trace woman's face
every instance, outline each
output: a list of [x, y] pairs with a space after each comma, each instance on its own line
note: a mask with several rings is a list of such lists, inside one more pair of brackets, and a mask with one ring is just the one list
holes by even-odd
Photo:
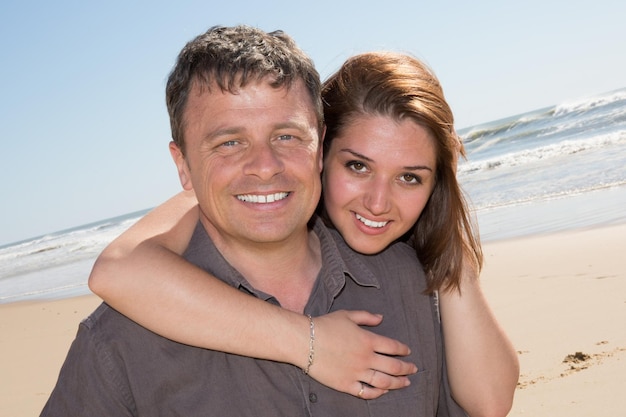
[[399, 121], [383, 116], [362, 115], [353, 120], [343, 131], [340, 136], [335, 137], [328, 152], [324, 157], [323, 186], [325, 206], [330, 218], [349, 246], [358, 252], [372, 254], [379, 252], [412, 228], [426, 204], [434, 187], [436, 164], [435, 142], [428, 130], [410, 119]]

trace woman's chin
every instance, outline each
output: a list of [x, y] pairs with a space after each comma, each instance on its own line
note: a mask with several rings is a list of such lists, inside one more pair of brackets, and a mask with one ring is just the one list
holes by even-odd
[[361, 238], [347, 239], [346, 243], [355, 251], [365, 255], [373, 255], [378, 253], [384, 250], [392, 242], [385, 240], [373, 239], [365, 237], [359, 237]]

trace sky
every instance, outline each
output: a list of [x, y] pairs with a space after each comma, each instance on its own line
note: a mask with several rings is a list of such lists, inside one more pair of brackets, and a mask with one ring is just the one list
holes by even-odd
[[178, 53], [187, 41], [214, 25], [248, 24], [269, 31], [282, 28], [312, 57], [323, 79], [335, 71], [348, 56], [365, 51], [390, 50], [410, 53], [426, 62], [437, 73], [456, 118], [459, 129], [626, 87], [626, 2], [619, 0], [573, 1], [418, 1], [319, 0], [313, 1], [151, 1], [143, 0], [77, 1], [54, 1], [4, 0], [0, 5], [0, 139], [3, 147], [0, 156], [0, 245], [10, 243], [153, 207], [182, 189], [168, 151], [170, 132], [164, 100], [164, 84]]

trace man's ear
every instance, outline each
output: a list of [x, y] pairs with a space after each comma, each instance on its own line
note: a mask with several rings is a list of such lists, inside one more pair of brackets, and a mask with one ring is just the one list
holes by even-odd
[[177, 168], [179, 179], [184, 190], [193, 190], [193, 186], [191, 181], [190, 170], [187, 162], [180, 148], [175, 142], [171, 141], [169, 145], [170, 153]]

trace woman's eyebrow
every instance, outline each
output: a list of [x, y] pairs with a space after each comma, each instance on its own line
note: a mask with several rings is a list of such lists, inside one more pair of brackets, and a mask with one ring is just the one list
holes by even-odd
[[431, 167], [424, 165], [417, 165], [415, 166], [408, 166], [402, 167], [405, 169], [410, 171], [421, 170], [427, 170], [432, 172], [433, 171]]
[[339, 152], [345, 152], [349, 153], [358, 158], [363, 159], [370, 162], [374, 162], [374, 160], [349, 148], [344, 148], [339, 150], [341, 151]]
[[[339, 152], [345, 152], [349, 153], [358, 158], [370, 162], [374, 162], [374, 160], [364, 155], [349, 148], [344, 148], [339, 150], [341, 151]], [[414, 165], [410, 166], [405, 166], [402, 168], [409, 171], [426, 170], [433, 172], [432, 171], [434, 170], [430, 167], [425, 165]]]

